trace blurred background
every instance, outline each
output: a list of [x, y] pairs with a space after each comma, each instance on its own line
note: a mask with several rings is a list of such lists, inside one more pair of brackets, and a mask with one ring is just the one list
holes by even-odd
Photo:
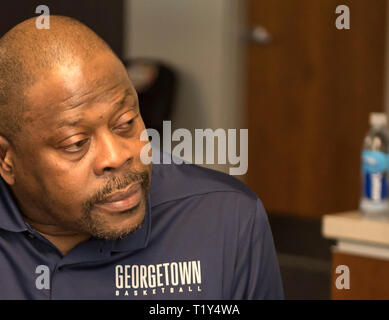
[[[328, 239], [322, 236], [322, 219], [325, 214], [357, 210], [360, 196], [360, 155], [363, 138], [369, 128], [368, 115], [374, 111], [388, 112], [389, 106], [387, 12], [389, 8], [386, 0], [180, 0], [119, 0], [113, 1], [93, 0], [63, 1], [2, 1], [1, 35], [16, 24], [29, 17], [36, 16], [35, 9], [40, 4], [48, 5], [51, 14], [67, 15], [78, 19], [86, 24], [108, 42], [127, 67], [139, 94], [142, 113], [147, 126], [161, 130], [162, 120], [172, 120], [172, 128], [186, 128], [194, 132], [195, 128], [249, 129], [248, 172], [239, 178], [249, 185], [260, 197], [268, 213], [278, 255], [287, 299], [325, 299], [336, 298], [331, 288], [333, 280], [332, 249], [336, 239]], [[350, 10], [350, 30], [338, 30], [334, 24], [338, 16], [335, 12], [338, 5], [347, 5]], [[227, 172], [230, 165], [208, 165], [208, 167]]]

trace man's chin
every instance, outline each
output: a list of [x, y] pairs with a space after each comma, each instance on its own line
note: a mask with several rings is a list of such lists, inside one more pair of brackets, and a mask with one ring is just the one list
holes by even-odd
[[105, 230], [101, 230], [94, 235], [92, 235], [96, 238], [98, 238], [108, 240], [113, 240], [122, 239], [126, 237], [140, 229], [142, 225], [144, 220], [142, 220], [139, 224], [135, 225], [131, 225], [131, 226], [125, 229], [121, 229], [119, 230], [115, 229]]
[[100, 209], [92, 210], [91, 215], [88, 219], [84, 219], [84, 226], [93, 237], [109, 240], [114, 240], [126, 237], [140, 228], [144, 221], [146, 210], [145, 202], [141, 201], [139, 204], [128, 210], [115, 212], [107, 212]]

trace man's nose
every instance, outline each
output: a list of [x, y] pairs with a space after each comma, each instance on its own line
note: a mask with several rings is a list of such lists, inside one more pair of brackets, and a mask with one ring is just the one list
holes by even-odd
[[128, 162], [130, 162], [133, 160], [134, 154], [128, 142], [128, 139], [124, 139], [124, 138], [114, 134], [113, 132], [107, 130], [106, 132], [100, 134], [96, 139], [96, 153], [94, 170], [96, 175], [100, 176], [105, 174], [106, 172], [118, 170], [119, 169]]

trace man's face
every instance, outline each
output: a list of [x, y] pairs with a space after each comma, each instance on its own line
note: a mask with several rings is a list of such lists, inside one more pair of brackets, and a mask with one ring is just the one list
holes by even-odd
[[[140, 159], [140, 153], [146, 142], [140, 141], [140, 134], [145, 128], [140, 115], [137, 96], [124, 67], [116, 57], [109, 52], [98, 54], [92, 61], [80, 61], [74, 60], [43, 73], [34, 84], [25, 91], [29, 108], [26, 114], [28, 120], [17, 142], [14, 164], [15, 183], [12, 187], [24, 215], [36, 223], [51, 225], [59, 230], [79, 232], [102, 238], [112, 239], [124, 236], [140, 226], [145, 216], [147, 196], [150, 184], [151, 166], [144, 165]], [[116, 193], [130, 189], [127, 195], [104, 202]]]

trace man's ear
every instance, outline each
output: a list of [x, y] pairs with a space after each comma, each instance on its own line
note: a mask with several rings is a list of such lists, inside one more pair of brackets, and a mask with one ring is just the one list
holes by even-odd
[[11, 147], [11, 145], [6, 138], [0, 135], [0, 173], [1, 177], [5, 180], [7, 184], [12, 185], [13, 185], [15, 181], [13, 159], [12, 160], [13, 153]]

